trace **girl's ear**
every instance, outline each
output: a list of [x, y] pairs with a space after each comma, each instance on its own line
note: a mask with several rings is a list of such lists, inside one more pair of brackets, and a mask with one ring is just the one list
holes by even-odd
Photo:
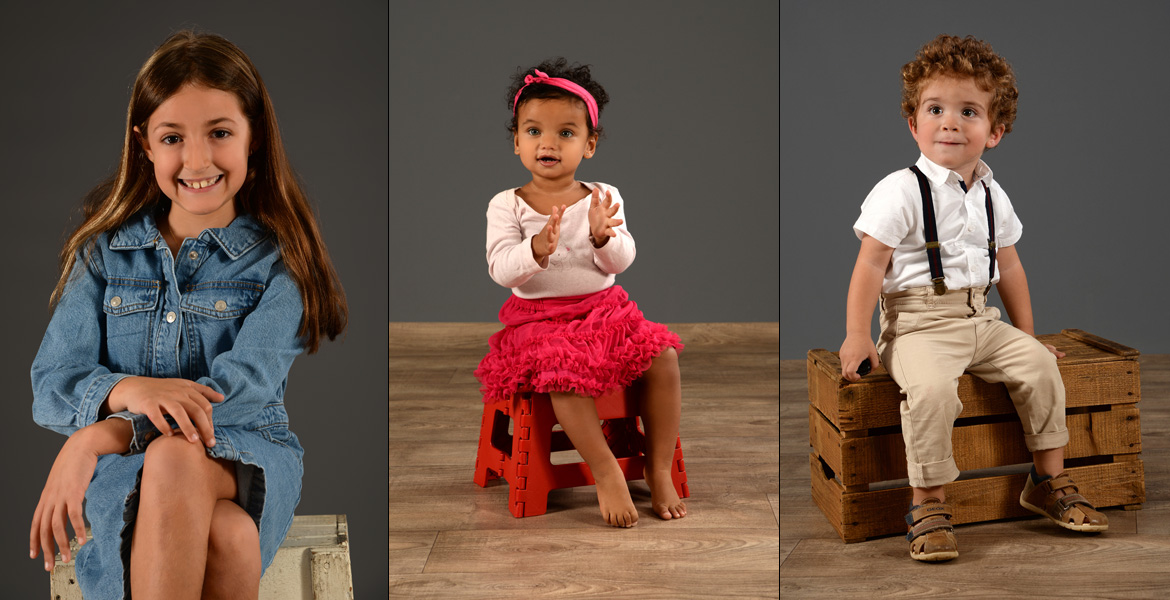
[[584, 158], [588, 159], [592, 157], [596, 150], [598, 139], [598, 134], [594, 133], [589, 136], [589, 137], [585, 151]]
[[514, 134], [514, 154], [519, 156], [520, 152], [519, 139], [519, 134], [517, 130]]
[[142, 134], [138, 127], [134, 125], [133, 130], [135, 138], [144, 151], [148, 159], [153, 163], [153, 154], [148, 142]]

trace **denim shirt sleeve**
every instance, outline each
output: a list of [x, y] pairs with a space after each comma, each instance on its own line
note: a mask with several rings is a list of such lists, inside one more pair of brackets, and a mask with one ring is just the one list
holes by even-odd
[[101, 361], [105, 330], [101, 306], [104, 283], [100, 253], [96, 248], [87, 258], [83, 249], [77, 254], [71, 275], [52, 317], [31, 369], [33, 393], [33, 418], [39, 425], [62, 434], [69, 435], [97, 421], [100, 407], [113, 387], [129, 374], [111, 372]]
[[300, 324], [303, 308], [298, 288], [287, 272], [283, 262], [279, 260], [272, 266], [265, 289], [255, 309], [246, 317], [230, 349], [217, 355], [210, 365], [209, 376], [200, 378], [197, 382], [212, 388], [226, 396], [223, 402], [213, 404], [213, 422], [216, 428], [223, 427], [253, 425], [259, 421], [261, 411], [268, 406], [282, 404], [285, 384], [293, 359], [303, 351], [303, 341], [297, 334]]

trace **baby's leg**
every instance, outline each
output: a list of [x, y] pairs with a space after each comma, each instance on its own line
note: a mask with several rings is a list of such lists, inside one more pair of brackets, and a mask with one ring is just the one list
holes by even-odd
[[681, 518], [686, 515], [686, 506], [677, 493], [671, 475], [681, 413], [681, 387], [677, 353], [672, 347], [668, 347], [652, 362], [650, 367], [632, 387], [632, 391], [639, 396], [641, 414], [646, 434], [646, 449], [647, 463], [643, 474], [651, 492], [652, 512], [664, 519]]
[[202, 444], [190, 442], [180, 436], [157, 438], [147, 447], [142, 476], [138, 510], [131, 546], [131, 585], [133, 597], [139, 600], [199, 598], [204, 582], [208, 548], [208, 537], [217, 500], [233, 498], [237, 495], [234, 466], [229, 462], [208, 458]]
[[235, 599], [255, 600], [258, 596], [261, 573], [261, 561], [258, 530], [251, 516], [233, 500], [221, 499], [216, 502], [212, 518], [208, 542], [207, 569], [202, 596], [202, 600]]
[[595, 481], [600, 509], [606, 522], [612, 526], [630, 527], [636, 524], [638, 517], [623, 473], [605, 439], [593, 398], [563, 393], [550, 393], [553, 408], [558, 421], [578, 452], [589, 466]]

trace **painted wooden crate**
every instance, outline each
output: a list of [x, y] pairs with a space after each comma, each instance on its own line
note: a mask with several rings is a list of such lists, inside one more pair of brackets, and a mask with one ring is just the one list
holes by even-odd
[[[837, 353], [819, 349], [808, 352], [810, 463], [813, 499], [845, 542], [855, 542], [886, 535], [906, 533], [904, 517], [913, 496], [908, 484], [899, 408], [903, 395], [881, 365], [855, 384], [842, 379]], [[1139, 351], [1076, 329], [1038, 337], [1068, 354], [1058, 362], [1066, 392], [1066, 417], [1071, 440], [1065, 450], [1066, 468], [1085, 496], [1098, 507], [1138, 508], [1145, 499], [1139, 411], [1140, 389]], [[1017, 503], [1032, 459], [1024, 443], [1022, 426], [1004, 385], [987, 383], [967, 373], [959, 379], [958, 391], [964, 407], [953, 431], [953, 454], [963, 478], [946, 485], [946, 496], [955, 513], [952, 522], [959, 524], [1033, 515]]]
[[[259, 600], [353, 600], [347, 519], [345, 515], [296, 515], [286, 537], [261, 581]], [[73, 561], [63, 562], [58, 554], [56, 564], [51, 574], [51, 597], [55, 600], [84, 600], [75, 578]], [[71, 540], [72, 553], [76, 555], [77, 545], [75, 540]]]

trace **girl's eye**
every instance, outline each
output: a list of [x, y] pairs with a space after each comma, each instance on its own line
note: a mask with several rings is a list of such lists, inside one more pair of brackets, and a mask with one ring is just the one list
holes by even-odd
[[221, 130], [216, 130], [211, 133], [211, 137], [218, 139], [223, 139], [228, 137], [232, 134], [229, 131], [220, 129]]
[[527, 130], [527, 134], [535, 136], [535, 135], [539, 135], [539, 130], [535, 128], [530, 128]]
[[561, 132], [561, 136], [565, 138], [569, 138], [573, 136], [573, 132], [568, 130], [565, 130]]
[[161, 140], [163, 144], [172, 145], [180, 142], [182, 140], [179, 136], [172, 134], [164, 136]]
[[928, 112], [933, 115], [938, 115], [942, 113], [942, 111], [941, 107], [937, 106], [932, 106], [928, 108]]

